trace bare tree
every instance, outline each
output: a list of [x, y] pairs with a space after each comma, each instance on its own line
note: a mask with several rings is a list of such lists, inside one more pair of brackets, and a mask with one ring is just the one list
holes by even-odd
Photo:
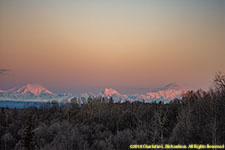
[[[217, 72], [215, 76], [213, 81], [216, 88], [217, 88], [218, 92], [219, 93], [216, 93], [220, 95], [214, 96], [212, 98], [212, 104], [213, 102], [212, 107], [213, 116], [212, 133], [212, 142], [213, 144], [217, 144], [217, 138], [218, 122], [217, 118], [218, 114], [218, 106], [224, 108], [224, 101], [221, 101], [220, 96], [223, 96], [221, 95], [225, 90], [225, 74], [221, 72]], [[212, 93], [211, 93], [211, 94], [215, 95]]]
[[225, 90], [225, 74], [221, 72], [217, 72], [213, 81], [217, 89], [218, 88], [220, 90]]

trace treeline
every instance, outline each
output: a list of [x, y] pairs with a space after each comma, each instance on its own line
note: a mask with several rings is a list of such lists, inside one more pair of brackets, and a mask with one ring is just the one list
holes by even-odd
[[167, 104], [159, 103], [149, 103], [135, 102], [115, 103], [110, 99], [103, 98], [89, 99], [88, 103], [82, 106], [76, 103], [75, 99], [70, 105], [60, 105], [54, 102], [51, 106], [45, 105], [39, 108], [11, 109], [2, 108], [0, 111], [0, 150], [8, 150], [12, 149], [19, 150], [23, 149], [28, 150], [30, 149], [55, 150], [127, 150], [130, 144], [224, 144], [225, 138], [225, 89], [217, 84], [218, 90], [211, 90], [207, 92], [201, 90], [195, 91], [190, 91], [184, 94], [181, 99], [176, 99]]

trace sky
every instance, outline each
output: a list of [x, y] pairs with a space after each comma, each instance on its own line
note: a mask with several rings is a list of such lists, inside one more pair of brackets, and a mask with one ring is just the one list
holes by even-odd
[[149, 88], [158, 87], [173, 82], [192, 88], [208, 88], [216, 72], [219, 71], [225, 72], [225, 0], [120, 0], [19, 0], [0, 0], [0, 89], [5, 89], [27, 83], [38, 83], [56, 91], [70, 91], [70, 92], [107, 87], [114, 88]]

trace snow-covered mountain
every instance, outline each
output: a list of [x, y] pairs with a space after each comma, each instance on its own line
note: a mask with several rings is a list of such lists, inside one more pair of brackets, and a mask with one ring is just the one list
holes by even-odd
[[55, 95], [55, 94], [42, 86], [37, 84], [27, 84], [25, 85], [24, 85], [15, 90], [14, 89], [14, 93], [26, 94], [29, 93], [37, 96], [43, 94]]
[[91, 97], [112, 97], [114, 101], [143, 101], [147, 102], [162, 101], [168, 102], [176, 98], [180, 98], [181, 96], [185, 91], [182, 87], [177, 84], [173, 83], [171, 83], [161, 88], [158, 88], [150, 91], [144, 94], [140, 94], [136, 93], [132, 94], [122, 94], [115, 90], [111, 88], [106, 88], [100, 92], [98, 93], [84, 93], [79, 96], [84, 97], [86, 97], [84, 98]]
[[176, 83], [170, 83], [160, 88], [157, 88], [152, 91], [159, 91], [172, 90], [179, 90], [183, 89], [182, 86]]
[[0, 90], [0, 99], [5, 100], [51, 100], [55, 99], [55, 100], [59, 99], [68, 98], [72, 97], [72, 95], [67, 93], [59, 94], [54, 93], [51, 91], [38, 84], [27, 84], [16, 88], [12, 88], [7, 90]]
[[112, 97], [114, 101], [124, 100], [128, 100], [128, 98], [129, 100], [128, 95], [125, 95], [121, 94], [117, 91], [111, 88], [104, 88], [106, 89], [102, 90], [98, 93], [89, 93], [91, 92], [87, 93], [83, 93], [79, 95], [82, 97], [86, 97], [84, 98], [91, 97], [105, 97], [109, 98]]
[[[135, 92], [132, 94], [122, 94], [116, 90], [111, 88], [104, 88], [106, 89], [99, 91], [101, 92], [90, 93], [92, 92], [84, 93], [80, 94], [80, 97], [83, 97], [87, 99], [89, 97], [105, 97], [109, 98], [112, 97], [114, 101], [122, 101], [120, 102], [128, 101], [132, 101], [130, 102], [137, 101], [154, 102], [163, 101], [167, 102], [174, 99], [175, 98], [180, 98], [182, 94], [185, 90], [178, 85], [174, 83], [171, 83], [163, 87], [147, 91], [144, 93], [139, 93]], [[57, 94], [49, 90], [38, 84], [27, 84], [16, 88], [12, 88], [7, 90], [0, 90], [0, 100], [56, 100], [71, 99], [72, 95], [68, 93], [63, 93]]]

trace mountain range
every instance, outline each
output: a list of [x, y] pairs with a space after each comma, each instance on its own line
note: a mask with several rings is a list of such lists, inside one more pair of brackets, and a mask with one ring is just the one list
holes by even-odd
[[51, 91], [38, 84], [27, 84], [19, 87], [13, 88], [6, 90], [0, 90], [0, 100], [57, 100], [61, 99], [70, 98], [73, 96], [69, 93], [62, 93], [58, 94], [54, 93]]
[[132, 94], [122, 94], [115, 90], [111, 88], [106, 88], [98, 93], [94, 93], [88, 92], [90, 93], [83, 93], [79, 95], [82, 97], [86, 97], [84, 98], [93, 97], [108, 97], [106, 98], [112, 97], [114, 101], [122, 101], [120, 102], [127, 101], [137, 101], [152, 102], [156, 102], [161, 101], [168, 102], [176, 98], [180, 98], [181, 96], [185, 91], [182, 87], [175, 83], [172, 83], [168, 84], [163, 87], [151, 90], [150, 91], [145, 93], [146, 94], [140, 94], [136, 93]]
[[[111, 88], [106, 88], [102, 90], [99, 92], [92, 93], [92, 92], [85, 93], [81, 93], [80, 96], [86, 99], [89, 97], [105, 97], [109, 98], [112, 97], [114, 101], [118, 101], [122, 102], [127, 101], [142, 101], [147, 102], [162, 101], [167, 102], [174, 99], [175, 98], [180, 98], [182, 94], [182, 93], [186, 91], [180, 86], [179, 85], [174, 83], [169, 83], [171, 84], [166, 85], [163, 87], [151, 90], [148, 92], [144, 93], [122, 94], [116, 90]], [[70, 99], [73, 97], [72, 94], [68, 93], [63, 93], [57, 94], [49, 90], [38, 84], [27, 84], [19, 87], [13, 88], [6, 90], [0, 90], [0, 100], [27, 100], [25, 101], [34, 100], [57, 100]]]

